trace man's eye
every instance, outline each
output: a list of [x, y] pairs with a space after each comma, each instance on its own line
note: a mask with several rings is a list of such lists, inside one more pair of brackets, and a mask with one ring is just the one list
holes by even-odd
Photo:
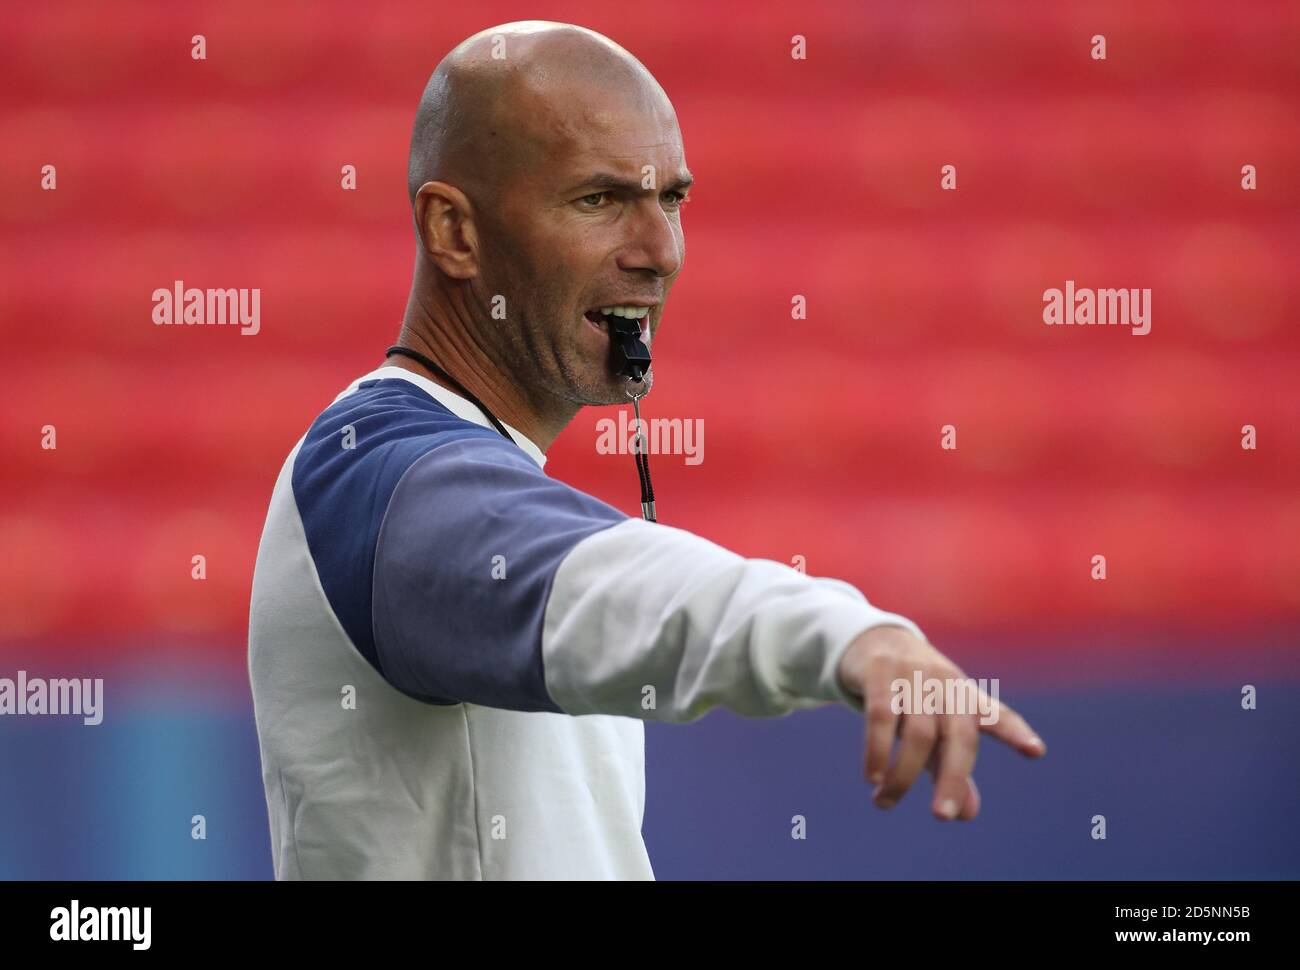
[[608, 194], [607, 192], [602, 192], [582, 197], [579, 201], [585, 204], [593, 206], [599, 206], [601, 202]]
[[688, 202], [689, 198], [683, 193], [671, 191], [665, 194], [665, 200], [670, 208], [678, 208]]

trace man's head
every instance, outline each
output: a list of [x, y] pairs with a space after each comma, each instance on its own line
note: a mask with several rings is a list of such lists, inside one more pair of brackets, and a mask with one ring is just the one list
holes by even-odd
[[649, 389], [614, 376], [609, 369], [609, 335], [597, 321], [600, 309], [618, 306], [649, 307], [642, 325], [647, 343], [657, 330], [664, 303], [685, 259], [679, 209], [690, 182], [675, 111], [660, 85], [630, 53], [594, 31], [566, 24], [532, 21], [502, 25], [472, 36], [449, 53], [437, 67], [421, 99], [412, 139], [408, 183], [427, 284], [436, 290], [428, 298], [461, 319], [486, 356], [501, 367], [531, 398], [557, 398], [573, 404], [626, 403], [626, 390]]

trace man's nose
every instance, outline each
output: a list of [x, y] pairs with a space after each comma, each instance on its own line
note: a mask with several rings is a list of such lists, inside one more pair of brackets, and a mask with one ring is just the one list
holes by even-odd
[[644, 205], [637, 205], [635, 217], [628, 223], [628, 238], [617, 260], [620, 270], [650, 270], [658, 277], [671, 277], [679, 271], [683, 256], [683, 246], [680, 231], [657, 201]]

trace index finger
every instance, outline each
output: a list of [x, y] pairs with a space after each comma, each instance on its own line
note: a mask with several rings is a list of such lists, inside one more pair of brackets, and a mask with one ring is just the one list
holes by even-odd
[[1046, 751], [1046, 745], [1020, 714], [1006, 704], [991, 698], [996, 719], [991, 723], [984, 723], [983, 717], [980, 718], [980, 731], [987, 733], [1023, 754], [1030, 757], [1041, 757]]

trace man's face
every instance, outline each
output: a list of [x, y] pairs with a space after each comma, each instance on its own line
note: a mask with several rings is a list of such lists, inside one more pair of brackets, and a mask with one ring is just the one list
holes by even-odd
[[659, 326], [667, 296], [684, 263], [684, 239], [679, 212], [690, 182], [675, 114], [661, 96], [594, 95], [587, 89], [567, 99], [541, 98], [525, 112], [533, 150], [500, 190], [499, 198], [480, 201], [481, 249], [480, 273], [475, 289], [490, 318], [493, 297], [505, 297], [505, 320], [490, 320], [508, 364], [521, 385], [581, 404], [627, 403], [627, 392], [649, 391], [652, 373], [635, 385], [611, 370], [610, 334], [599, 311], [616, 306], [644, 315], [638, 320], [644, 342], [650, 344]]

